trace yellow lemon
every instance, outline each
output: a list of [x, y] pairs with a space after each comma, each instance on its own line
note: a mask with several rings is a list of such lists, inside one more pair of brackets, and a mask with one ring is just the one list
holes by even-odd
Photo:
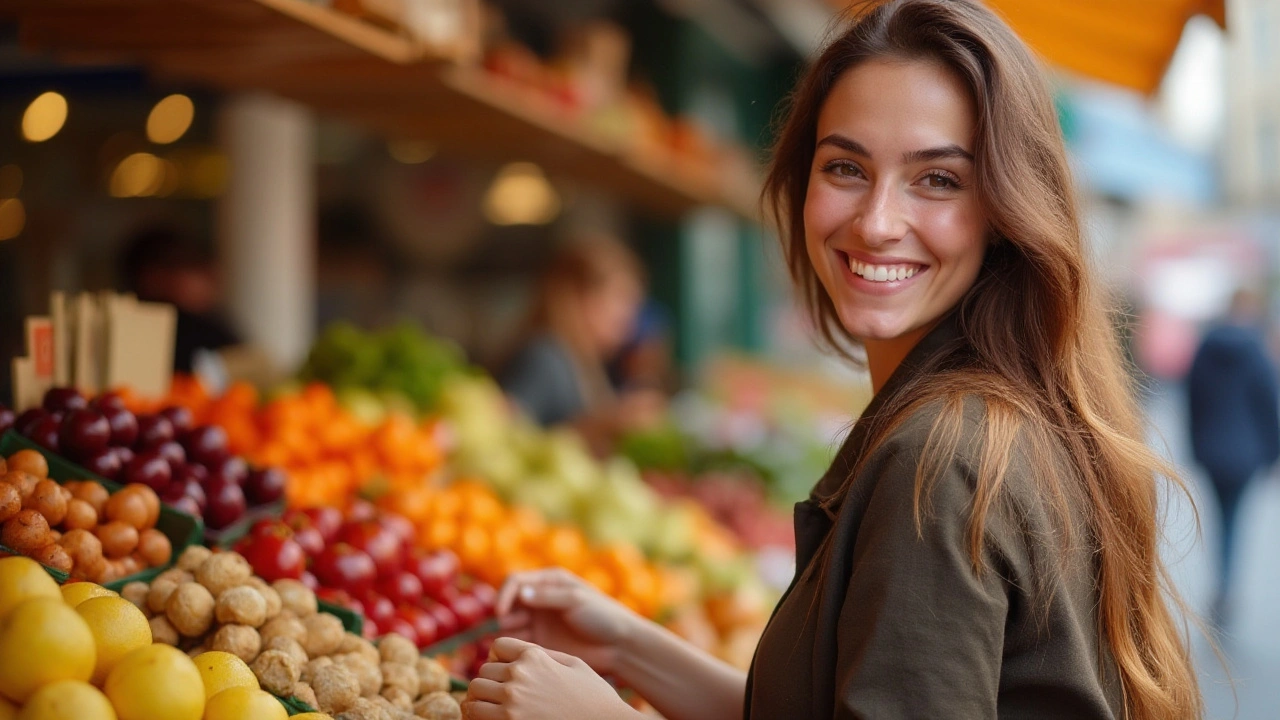
[[135, 650], [125, 655], [108, 675], [104, 687], [104, 691], [116, 710], [119, 720], [201, 720], [205, 706], [205, 696], [199, 671], [188, 656], [176, 648], [161, 644], [153, 644]]
[[115, 595], [102, 597], [92, 597], [75, 606], [75, 611], [85, 620], [94, 636], [96, 651], [96, 662], [91, 682], [100, 686], [112, 668], [130, 651], [152, 644], [152, 632], [147, 618], [133, 603]]
[[100, 690], [86, 683], [72, 680], [64, 680], [45, 685], [34, 693], [18, 714], [16, 720], [117, 720], [116, 712], [107, 698]]
[[270, 694], [259, 689], [238, 686], [228, 688], [209, 698], [205, 711], [204, 720], [287, 720], [288, 714], [282, 703]]
[[230, 653], [219, 651], [207, 651], [196, 656], [193, 660], [196, 665], [202, 679], [206, 698], [211, 698], [224, 690], [234, 687], [244, 687], [255, 690], [260, 689], [259, 681], [247, 664], [239, 657]]
[[86, 600], [97, 597], [118, 597], [118, 593], [91, 582], [72, 582], [61, 586], [61, 594], [66, 604], [74, 608]]
[[96, 656], [93, 634], [84, 620], [63, 602], [60, 594], [53, 598], [34, 598], [21, 603], [0, 618], [0, 693], [21, 704], [42, 685], [59, 680], [73, 680], [88, 681], [92, 675]]
[[0, 696], [0, 720], [15, 720], [16, 717], [19, 710], [18, 706], [9, 701], [2, 696]]
[[62, 598], [57, 583], [44, 569], [40, 564], [22, 555], [0, 559], [0, 618], [5, 615], [22, 601], [37, 597]]

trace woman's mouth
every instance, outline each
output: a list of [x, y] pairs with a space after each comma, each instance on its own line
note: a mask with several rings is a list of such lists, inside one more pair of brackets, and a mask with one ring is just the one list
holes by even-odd
[[842, 253], [851, 273], [870, 282], [893, 282], [908, 279], [927, 269], [926, 265], [914, 263], [879, 264], [864, 262], [846, 254]]

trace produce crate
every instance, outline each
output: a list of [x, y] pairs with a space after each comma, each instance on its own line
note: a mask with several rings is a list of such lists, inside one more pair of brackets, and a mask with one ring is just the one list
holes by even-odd
[[[129, 582], [140, 581], [148, 582], [172, 565], [173, 561], [189, 546], [200, 543], [204, 533], [203, 523], [201, 519], [173, 509], [162, 503], [156, 528], [168, 538], [172, 547], [171, 562], [165, 565], [147, 569], [105, 584], [106, 588], [117, 591]], [[61, 483], [73, 480], [92, 480], [105, 486], [109, 492], [114, 493], [123, 488], [121, 484], [102, 478], [10, 430], [0, 437], [0, 453], [7, 457], [20, 450], [29, 449], [37, 451], [45, 457], [49, 467], [49, 478]], [[51, 571], [55, 578], [63, 574], [61, 581], [66, 581], [64, 574]]]
[[358, 613], [353, 610], [343, 606], [318, 599], [317, 605], [320, 611], [328, 613], [337, 617], [341, 620], [345, 630], [356, 635], [362, 635], [363, 625], [363, 617]]
[[230, 549], [249, 532], [253, 525], [260, 520], [267, 519], [279, 519], [283, 514], [286, 504], [284, 498], [275, 502], [258, 506], [249, 507], [242, 518], [224, 528], [217, 530], [204, 527], [203, 544], [211, 548]]

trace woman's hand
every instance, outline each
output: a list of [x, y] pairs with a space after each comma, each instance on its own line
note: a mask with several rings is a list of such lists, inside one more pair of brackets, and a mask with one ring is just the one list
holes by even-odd
[[606, 596], [584, 581], [564, 569], [548, 569], [512, 575], [499, 593], [496, 608], [504, 632], [547, 649], [564, 653], [583, 660], [599, 674], [610, 674], [615, 672], [621, 646], [636, 625], [646, 621], [626, 607]]
[[472, 720], [568, 720], [572, 718], [611, 720], [636, 717], [637, 713], [621, 700], [613, 688], [580, 659], [515, 638], [503, 637], [495, 641], [491, 649], [489, 662], [482, 666], [476, 679], [471, 682], [463, 707], [463, 716]]

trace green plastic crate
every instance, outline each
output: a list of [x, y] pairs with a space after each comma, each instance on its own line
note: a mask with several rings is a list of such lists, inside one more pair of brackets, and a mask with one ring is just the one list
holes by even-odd
[[[202, 520], [162, 504], [156, 526], [169, 540], [173, 550], [170, 564], [147, 569], [105, 584], [106, 588], [118, 591], [131, 582], [139, 581], [148, 582], [169, 567], [187, 547], [200, 543], [204, 533]], [[37, 451], [45, 457], [49, 467], [49, 478], [61, 483], [73, 480], [92, 480], [103, 485], [112, 493], [122, 489], [123, 485], [98, 476], [62, 457], [53, 453], [11, 430], [0, 437], [0, 453], [7, 457], [20, 450], [29, 449]]]

